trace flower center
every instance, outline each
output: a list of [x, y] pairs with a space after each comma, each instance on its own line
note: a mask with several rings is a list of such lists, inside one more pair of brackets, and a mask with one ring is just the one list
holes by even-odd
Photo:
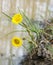
[[19, 41], [20, 40], [16, 39], [13, 41], [17, 44], [19, 44]]
[[14, 19], [16, 20], [17, 23], [20, 19], [21, 18], [19, 18]]

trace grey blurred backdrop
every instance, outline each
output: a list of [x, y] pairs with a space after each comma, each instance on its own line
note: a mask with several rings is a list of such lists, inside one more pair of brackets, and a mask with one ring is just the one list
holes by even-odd
[[[23, 11], [25, 11], [26, 15], [27, 15], [31, 18], [41, 20], [42, 18], [40, 16], [41, 14], [44, 18], [45, 19], [47, 19], [53, 17], [53, 0], [0, 0], [0, 65], [20, 65], [18, 64], [20, 61], [20, 59], [22, 59], [23, 54], [26, 54], [26, 52], [24, 48], [23, 47], [17, 48], [16, 48], [12, 46], [11, 47], [11, 42], [10, 41], [13, 36], [23, 37], [26, 36], [26, 38], [28, 34], [24, 32], [16, 32], [7, 36], [5, 36], [6, 34], [13, 31], [14, 30], [22, 30], [23, 28], [22, 27], [18, 25], [18, 26], [13, 24], [12, 22], [11, 24], [11, 22], [6, 16], [1, 13], [4, 12], [10, 16], [11, 16], [15, 13], [18, 13], [18, 8]], [[26, 42], [25, 40], [24, 44]]]

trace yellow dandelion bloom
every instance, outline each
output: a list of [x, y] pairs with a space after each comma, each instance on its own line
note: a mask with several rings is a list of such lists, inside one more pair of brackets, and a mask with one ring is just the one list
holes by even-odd
[[17, 14], [16, 14], [12, 17], [12, 21], [14, 24], [18, 24], [22, 22], [23, 19], [21, 14], [19, 13]]
[[18, 47], [22, 46], [23, 41], [22, 40], [21, 38], [17, 37], [13, 37], [12, 40], [12, 45], [16, 47]]

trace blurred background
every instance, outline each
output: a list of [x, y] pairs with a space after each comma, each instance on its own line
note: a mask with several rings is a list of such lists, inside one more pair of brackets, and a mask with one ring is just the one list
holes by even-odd
[[[26, 13], [26, 15], [32, 19], [37, 20], [42, 20], [42, 16], [44, 20], [45, 19], [48, 19], [52, 17], [53, 17], [53, 0], [0, 0], [0, 65], [5, 65], [3, 64], [8, 65], [20, 65], [18, 64], [22, 58], [23, 54], [26, 54], [26, 52], [24, 48], [23, 47], [19, 48], [12, 47], [10, 43], [12, 43], [10, 41], [13, 36], [17, 36], [22, 37], [27, 36], [27, 33], [23, 32], [16, 32], [6, 36], [5, 35], [13, 31], [14, 30], [22, 30], [23, 28], [22, 27], [18, 25], [18, 26], [11, 23], [11, 21], [3, 14], [1, 13], [3, 12], [9, 15], [10, 16], [11, 16], [15, 13], [18, 13], [18, 8]], [[25, 40], [24, 44], [26, 42]]]

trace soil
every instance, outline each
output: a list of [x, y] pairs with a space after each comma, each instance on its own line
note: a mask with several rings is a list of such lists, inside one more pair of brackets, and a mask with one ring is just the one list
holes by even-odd
[[41, 56], [36, 56], [35, 54], [35, 57], [31, 59], [30, 60], [29, 56], [25, 56], [27, 57], [20, 63], [23, 65], [53, 65], [53, 60], [50, 60]]
[[[45, 56], [43, 56], [44, 55], [39, 53], [40, 55], [38, 55], [38, 51], [39, 49], [38, 48], [33, 50], [33, 52], [28, 54], [23, 61], [21, 62], [21, 65], [53, 65], [53, 59], [52, 59], [50, 54], [48, 54], [48, 51], [47, 54], [45, 54]], [[41, 50], [40, 52], [42, 52]], [[34, 50], [35, 50], [35, 51]], [[47, 50], [46, 51], [47, 51]]]

